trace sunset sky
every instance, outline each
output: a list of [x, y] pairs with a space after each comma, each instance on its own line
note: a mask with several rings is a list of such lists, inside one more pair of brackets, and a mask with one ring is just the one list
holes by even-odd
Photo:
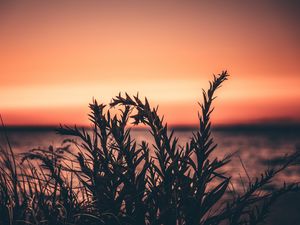
[[170, 124], [191, 125], [196, 123], [198, 106], [197, 101], [201, 101], [201, 88], [207, 88], [213, 73], [217, 74], [227, 69], [231, 77], [218, 92], [213, 119], [216, 124], [249, 123], [260, 121], [300, 121], [300, 4], [295, 1], [275, 1], [146, 1], [67, 1], [13, 1], [0, 1], [0, 112], [7, 125], [27, 125], [88, 124], [88, 105], [94, 97], [100, 102], [109, 103], [111, 98], [121, 91], [148, 97], [153, 106], [158, 104], [161, 112]]

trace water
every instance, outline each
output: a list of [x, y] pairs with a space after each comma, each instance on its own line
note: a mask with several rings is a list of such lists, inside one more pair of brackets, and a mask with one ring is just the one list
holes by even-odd
[[[279, 161], [278, 158], [286, 154], [290, 154], [296, 150], [300, 150], [300, 134], [299, 129], [253, 129], [234, 129], [230, 128], [219, 129], [213, 130], [213, 136], [215, 141], [218, 145], [217, 151], [212, 156], [220, 158], [229, 153], [236, 152], [230, 163], [225, 169], [233, 178], [234, 183], [241, 183], [241, 176], [247, 183], [248, 177], [244, 169], [246, 169], [248, 174], [251, 178], [257, 176], [267, 168], [274, 165]], [[8, 129], [7, 133], [14, 152], [19, 153], [26, 152], [33, 148], [46, 148], [50, 145], [57, 147], [61, 146], [62, 141], [68, 137], [58, 135], [51, 129]], [[300, 180], [300, 169], [297, 167], [292, 167], [277, 178], [277, 183], [280, 183]], [[153, 141], [148, 131], [144, 130], [133, 130], [132, 134], [139, 144], [143, 139], [151, 144]], [[179, 137], [179, 144], [183, 145], [191, 138], [193, 130], [175, 131], [175, 136]], [[6, 142], [2, 131], [0, 137], [0, 143], [3, 147]]]
[[[229, 153], [236, 152], [231, 161], [225, 169], [232, 178], [232, 182], [236, 187], [236, 189], [242, 190], [243, 184], [247, 184], [248, 180], [245, 168], [252, 180], [270, 166], [275, 166], [281, 156], [292, 153], [297, 150], [300, 151], [300, 129], [276, 127], [258, 129], [248, 128], [235, 128], [229, 127], [227, 128], [213, 130], [213, 137], [218, 146], [213, 156], [220, 158]], [[11, 144], [15, 153], [20, 153], [28, 151], [33, 148], [46, 148], [50, 145], [57, 147], [61, 146], [62, 141], [67, 137], [55, 134], [54, 130], [44, 129], [8, 129], [7, 133]], [[300, 206], [300, 195], [292, 193], [287, 195], [278, 202], [273, 209], [267, 223], [269, 225], [274, 225], [289, 224], [298, 225], [300, 220], [300, 216], [298, 211]], [[294, 166], [287, 170], [275, 179], [275, 183], [279, 185], [285, 181], [287, 182], [300, 181], [300, 166]], [[144, 140], [150, 143], [154, 143], [148, 131], [142, 130], [134, 130], [132, 134], [138, 142]], [[193, 131], [191, 130], [180, 130], [175, 132], [175, 136], [179, 137], [179, 144], [183, 146], [186, 141], [189, 141]], [[5, 146], [6, 142], [2, 131], [0, 133], [0, 145]]]

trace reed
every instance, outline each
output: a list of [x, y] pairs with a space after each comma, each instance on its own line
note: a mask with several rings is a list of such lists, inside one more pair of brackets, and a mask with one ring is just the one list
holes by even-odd
[[[191, 135], [190, 141], [183, 146], [178, 144], [178, 139], [159, 115], [158, 108], [152, 108], [147, 98], [141, 100], [139, 96], [119, 95], [112, 99], [110, 105], [99, 104], [96, 100], [91, 104], [89, 117], [92, 125], [90, 130], [76, 127], [61, 126], [56, 130], [58, 134], [67, 136], [61, 148], [34, 149], [20, 156], [15, 155], [7, 138], [8, 148], [0, 147], [0, 224], [88, 224], [177, 225], [199, 225], [235, 224], [252, 225], [264, 222], [273, 204], [278, 198], [286, 193], [300, 190], [296, 183], [270, 189], [265, 188], [271, 184], [275, 176], [290, 166], [300, 161], [300, 153], [285, 157], [282, 165], [266, 170], [259, 178], [249, 179], [243, 191], [236, 191], [231, 182], [231, 175], [223, 171], [224, 166], [230, 162], [231, 154], [220, 159], [212, 157], [213, 152], [217, 151], [217, 146], [212, 138], [210, 116], [213, 111], [212, 106], [216, 91], [228, 77], [228, 73], [225, 71], [213, 78], [207, 91], [203, 91], [203, 101], [200, 107], [198, 130]], [[131, 135], [130, 122], [136, 125], [143, 124], [149, 129], [154, 144], [150, 145], [147, 141], [137, 142]], [[112, 107], [121, 110], [118, 115], [112, 114]]]

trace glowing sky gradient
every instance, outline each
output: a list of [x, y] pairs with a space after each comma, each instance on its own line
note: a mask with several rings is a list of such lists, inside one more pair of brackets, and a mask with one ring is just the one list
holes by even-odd
[[208, 3], [192, 1], [151, 1], [151, 3], [127, 1], [94, 2], [90, 1], [48, 2], [12, 3], [0, 1], [0, 112], [8, 125], [56, 125], [60, 123], [73, 124], [87, 124], [88, 103], [94, 98], [109, 104], [110, 98], [123, 91], [133, 94], [139, 92], [141, 96], [147, 96], [154, 105], [159, 104], [161, 112], [170, 124], [193, 124], [197, 122], [197, 101], [201, 100], [201, 88], [206, 88], [211, 75], [227, 68], [231, 75], [230, 79], [219, 92], [213, 119], [217, 124], [242, 123], [264, 120], [283, 119], [300, 120], [300, 75], [299, 71], [300, 53], [300, 5], [292, 1], [277, 1], [250, 1], [246, 4], [241, 1], [212, 1]]

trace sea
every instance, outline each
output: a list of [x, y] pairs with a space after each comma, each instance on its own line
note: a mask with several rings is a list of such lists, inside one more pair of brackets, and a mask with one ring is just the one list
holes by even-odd
[[[211, 157], [212, 159], [216, 158], [220, 159], [229, 154], [233, 154], [231, 161], [225, 168], [225, 172], [229, 174], [237, 182], [243, 183], [248, 183], [249, 177], [254, 179], [269, 168], [279, 166], [284, 160], [283, 158], [297, 151], [300, 151], [300, 126], [296, 125], [281, 126], [277, 125], [271, 125], [265, 126], [261, 125], [251, 126], [241, 126], [226, 126], [213, 128], [212, 135], [214, 142], [218, 145]], [[0, 146], [7, 147], [6, 135], [15, 154], [23, 153], [35, 148], [47, 149], [50, 145], [54, 147], [61, 147], [64, 139], [72, 137], [58, 135], [55, 131], [55, 127], [8, 127], [4, 130], [0, 130]], [[183, 127], [176, 127], [174, 136], [178, 138], [178, 145], [185, 146], [185, 143], [190, 141], [197, 128]], [[277, 183], [288, 181], [300, 180], [300, 166], [293, 166], [279, 175]], [[147, 129], [132, 129], [132, 137], [139, 143], [145, 141], [149, 143], [150, 149], [154, 141]]]
[[[230, 163], [225, 167], [223, 172], [232, 178], [232, 182], [234, 186], [241, 190], [247, 187], [249, 180], [253, 181], [268, 169], [274, 167], [280, 166], [286, 157], [300, 150], [300, 125], [241, 125], [239, 126], [232, 126], [214, 127], [212, 131], [212, 135], [214, 142], [218, 145], [214, 153], [212, 154], [211, 159], [218, 158], [220, 159], [229, 154], [233, 154]], [[58, 135], [53, 127], [6, 127], [4, 132], [3, 127], [0, 131], [0, 146], [7, 149], [7, 138], [15, 154], [21, 154], [36, 148], [61, 147], [63, 144], [63, 140], [71, 137]], [[299, 211], [300, 207], [300, 195], [289, 195], [281, 201], [274, 210], [269, 224], [275, 225], [284, 224], [291, 224], [300, 225], [300, 219]], [[287, 183], [300, 181], [300, 165], [294, 165], [278, 175], [274, 181], [275, 186]], [[190, 141], [197, 128], [181, 127], [176, 126], [174, 136], [179, 138], [178, 144], [184, 146], [186, 142]], [[132, 129], [132, 137], [139, 143], [145, 141], [149, 143], [150, 149], [152, 151], [151, 145], [154, 143], [152, 137], [147, 129]]]

